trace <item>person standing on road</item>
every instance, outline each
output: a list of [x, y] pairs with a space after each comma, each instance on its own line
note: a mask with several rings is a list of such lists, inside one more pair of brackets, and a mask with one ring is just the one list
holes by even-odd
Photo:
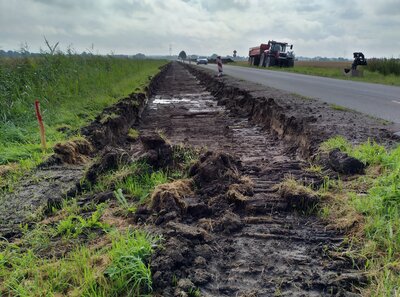
[[222, 65], [222, 61], [221, 56], [217, 56], [216, 61], [218, 69], [218, 76], [222, 76], [223, 72]]

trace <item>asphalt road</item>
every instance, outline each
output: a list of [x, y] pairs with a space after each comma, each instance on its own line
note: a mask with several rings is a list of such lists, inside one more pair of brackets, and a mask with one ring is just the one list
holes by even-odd
[[[250, 81], [304, 96], [319, 99], [326, 102], [346, 107], [372, 116], [390, 121], [400, 125], [400, 87], [389, 86], [376, 84], [335, 79], [306, 75], [261, 69], [224, 65], [224, 74], [237, 78]], [[217, 71], [217, 67], [215, 64], [201, 65], [201, 66]]]

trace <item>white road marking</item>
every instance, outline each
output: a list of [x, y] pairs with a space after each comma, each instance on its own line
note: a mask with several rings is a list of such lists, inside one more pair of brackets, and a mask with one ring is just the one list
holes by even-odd
[[394, 103], [400, 104], [400, 101], [392, 100], [393, 104]]

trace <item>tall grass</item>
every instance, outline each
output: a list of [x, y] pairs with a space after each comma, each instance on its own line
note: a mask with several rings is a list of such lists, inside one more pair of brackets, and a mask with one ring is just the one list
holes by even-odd
[[368, 60], [368, 63], [367, 70], [374, 72], [378, 72], [386, 76], [387, 75], [394, 74], [392, 75], [400, 76], [400, 59], [391, 58], [389, 59], [385, 58], [381, 59], [373, 58]]
[[78, 128], [92, 120], [103, 108], [115, 102], [120, 98], [135, 91], [142, 90], [148, 81], [149, 76], [154, 75], [165, 61], [151, 60], [137, 60], [96, 56], [83, 56], [58, 54], [35, 57], [9, 58], [0, 58], [0, 164], [28, 158], [39, 151], [39, 135], [33, 105], [36, 99], [40, 100], [47, 136], [50, 143], [65, 139], [71, 135], [77, 133]]

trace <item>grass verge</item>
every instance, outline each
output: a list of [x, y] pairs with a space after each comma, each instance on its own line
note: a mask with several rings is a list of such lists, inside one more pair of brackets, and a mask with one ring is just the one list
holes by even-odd
[[322, 62], [314, 61], [310, 62], [306, 61], [296, 61], [294, 68], [284, 68], [274, 67], [266, 68], [264, 67], [250, 66], [247, 61], [242, 61], [229, 64], [235, 66], [250, 67], [278, 71], [283, 71], [302, 74], [348, 80], [381, 84], [388, 85], [400, 86], [400, 80], [398, 75], [391, 73], [381, 73], [375, 68], [371, 68], [371, 70], [359, 66], [359, 69], [363, 69], [363, 77], [348, 77], [343, 74], [343, 68], [351, 68], [351, 62]]
[[336, 148], [362, 161], [367, 165], [366, 174], [345, 180], [327, 181], [322, 190], [331, 199], [325, 199], [325, 204], [321, 209], [321, 214], [326, 218], [334, 222], [334, 226], [341, 228], [347, 228], [351, 231], [349, 239], [351, 247], [348, 252], [349, 256], [359, 259], [363, 259], [365, 269], [371, 280], [371, 286], [364, 291], [364, 295], [375, 296], [398, 296], [400, 287], [400, 146], [389, 150], [374, 142], [368, 141], [360, 145], [353, 146], [342, 137], [335, 137], [322, 144], [321, 150], [326, 151]]

